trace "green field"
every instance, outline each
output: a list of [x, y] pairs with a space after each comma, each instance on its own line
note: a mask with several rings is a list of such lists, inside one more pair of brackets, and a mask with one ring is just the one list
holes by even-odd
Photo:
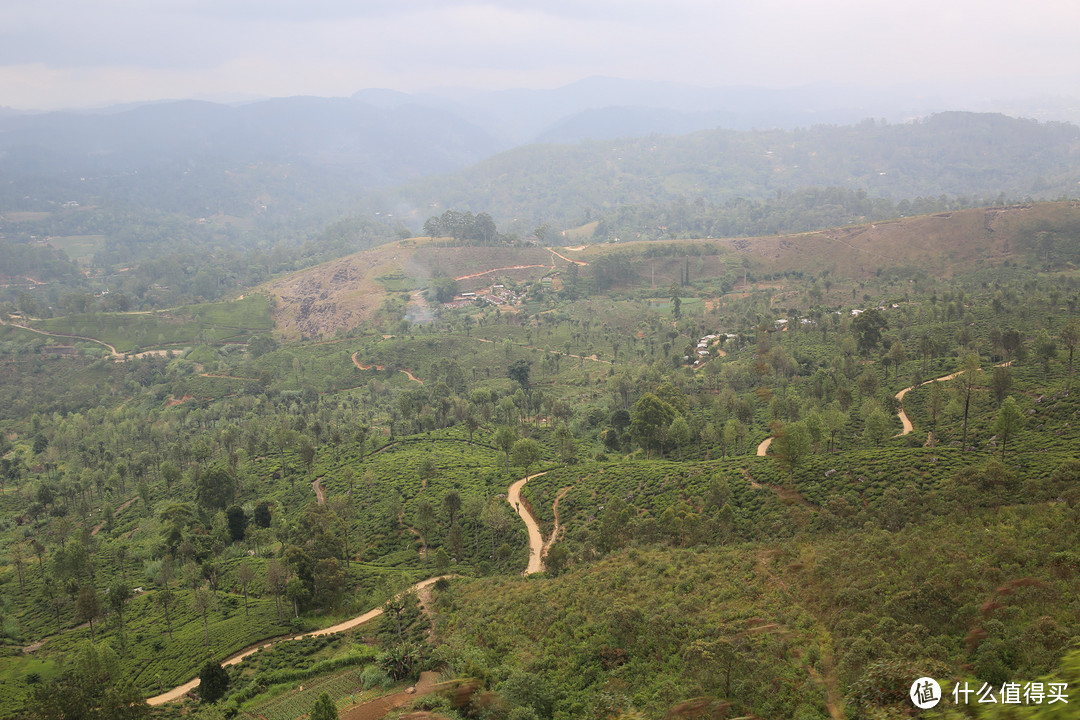
[[172, 310], [148, 313], [98, 313], [68, 316], [43, 320], [35, 323], [34, 327], [61, 336], [94, 339], [112, 346], [121, 353], [158, 348], [180, 349], [185, 345], [201, 343], [246, 342], [252, 334], [269, 332], [272, 328], [269, 302], [265, 296], [254, 294], [237, 301], [186, 306]]

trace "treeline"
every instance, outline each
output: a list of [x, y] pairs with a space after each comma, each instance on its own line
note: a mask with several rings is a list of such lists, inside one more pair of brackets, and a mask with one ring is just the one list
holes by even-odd
[[57, 281], [61, 282], [74, 283], [81, 277], [78, 268], [62, 253], [49, 246], [14, 242], [6, 239], [0, 239], [0, 281], [9, 282], [23, 280], [41, 283]]
[[475, 215], [470, 211], [462, 212], [454, 210], [447, 210], [439, 216], [433, 216], [426, 220], [423, 227], [424, 234], [430, 238], [443, 237], [449, 237], [458, 242], [467, 242], [471, 244], [489, 245], [508, 241], [507, 237], [499, 234], [494, 221], [489, 214], [482, 212]]
[[[49, 285], [35, 289], [32, 304], [25, 298], [23, 312], [30, 315], [67, 314], [94, 310], [121, 311], [171, 307], [189, 302], [217, 300], [240, 288], [252, 287], [278, 274], [299, 270], [391, 241], [403, 233], [391, 224], [360, 216], [342, 219], [314, 232], [309, 224], [260, 224], [244, 226], [217, 219], [194, 219], [146, 209], [89, 208], [57, 210], [42, 218], [3, 225], [7, 238], [0, 241], [0, 267], [4, 276], [29, 277]], [[90, 253], [88, 278], [63, 252], [45, 244], [40, 239], [73, 237], [95, 237], [98, 246]], [[0, 300], [18, 304], [25, 285], [13, 284], [0, 290]]]
[[865, 188], [869, 196], [893, 199], [946, 196], [951, 198], [970, 197], [1052, 198], [1076, 195], [1075, 145], [1080, 129], [1066, 123], [1041, 123], [992, 114], [943, 113], [915, 123], [889, 124], [869, 120], [852, 126], [819, 126], [791, 131], [769, 130], [746, 132], [719, 129], [672, 137], [652, 137], [585, 142], [572, 145], [530, 145], [497, 155], [459, 173], [406, 188], [403, 193], [414, 205], [472, 206], [494, 209], [498, 222], [549, 223], [569, 228], [617, 213], [621, 206], [667, 205], [698, 196], [718, 205], [740, 197], [759, 202], [807, 187]]
[[1004, 196], [991, 201], [982, 198], [918, 197], [897, 202], [887, 197], [872, 197], [866, 191], [837, 187], [812, 187], [791, 191], [777, 191], [774, 199], [758, 200], [741, 197], [721, 202], [709, 201], [701, 197], [693, 199], [680, 198], [666, 204], [625, 205], [600, 221], [595, 234], [596, 239], [607, 240], [619, 238], [624, 240], [678, 238], [700, 238], [758, 236], [804, 232], [870, 221], [875, 221], [1004, 203]]

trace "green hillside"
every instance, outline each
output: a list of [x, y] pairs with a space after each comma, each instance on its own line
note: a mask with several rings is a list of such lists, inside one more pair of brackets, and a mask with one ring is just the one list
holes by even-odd
[[[796, 236], [605, 244], [576, 249], [398, 241], [291, 277], [274, 287], [276, 318], [309, 317], [317, 304], [337, 302], [329, 288], [372, 305], [371, 314], [334, 320], [309, 340], [271, 329], [271, 303], [259, 294], [156, 314], [71, 315], [0, 327], [0, 717], [71, 717], [70, 705], [115, 707], [166, 719], [197, 713], [195, 699], [153, 707], [133, 702], [169, 691], [241, 649], [331, 628], [377, 607], [383, 614], [324, 636], [282, 640], [226, 668], [221, 704], [197, 712], [300, 720], [324, 690], [343, 715], [364, 702], [435, 712], [450, 718], [895, 718], [911, 714], [908, 688], [917, 677], [936, 677], [947, 688], [1074, 678], [1080, 637], [1080, 396], [1075, 387], [1080, 280], [1076, 274], [1076, 210], [1070, 202], [990, 207]], [[544, 571], [521, 577], [536, 548], [519, 513], [532, 514], [547, 545]], [[175, 351], [126, 359], [109, 357], [78, 334], [117, 346]], [[940, 712], [996, 716], [975, 707], [956, 708], [950, 696]], [[509, 485], [530, 474], [518, 502], [507, 503]], [[1038, 716], [1048, 705], [1013, 708], [1016, 717]], [[454, 575], [414, 593], [415, 582]]]

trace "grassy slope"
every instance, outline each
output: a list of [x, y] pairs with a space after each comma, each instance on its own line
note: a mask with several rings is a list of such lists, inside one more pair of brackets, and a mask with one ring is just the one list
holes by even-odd
[[[161, 313], [99, 313], [58, 317], [34, 323], [34, 327], [52, 333], [96, 339], [113, 346], [117, 352], [124, 353], [137, 348], [146, 349], [157, 347], [180, 347], [198, 342], [244, 342], [254, 333], [271, 330], [270, 305], [265, 295], [251, 294], [241, 300], [186, 306]], [[61, 336], [59, 342], [75, 342]]]

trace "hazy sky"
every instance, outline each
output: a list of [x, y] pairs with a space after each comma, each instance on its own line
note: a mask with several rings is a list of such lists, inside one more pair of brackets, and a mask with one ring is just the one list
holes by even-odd
[[[1073, 76], [1080, 67], [1080, 3], [1062, 0], [908, 0], [904, 3], [863, 0], [538, 0], [479, 2], [440, 0], [5, 0], [0, 3], [0, 106], [47, 109], [166, 98], [299, 95], [348, 95], [359, 89], [377, 87], [413, 91], [445, 86], [485, 89], [555, 87], [594, 75], [684, 82], [707, 86], [752, 85], [787, 87], [822, 81], [868, 85]], [[1061, 93], [1080, 94], [1080, 89], [1062, 81]]]

